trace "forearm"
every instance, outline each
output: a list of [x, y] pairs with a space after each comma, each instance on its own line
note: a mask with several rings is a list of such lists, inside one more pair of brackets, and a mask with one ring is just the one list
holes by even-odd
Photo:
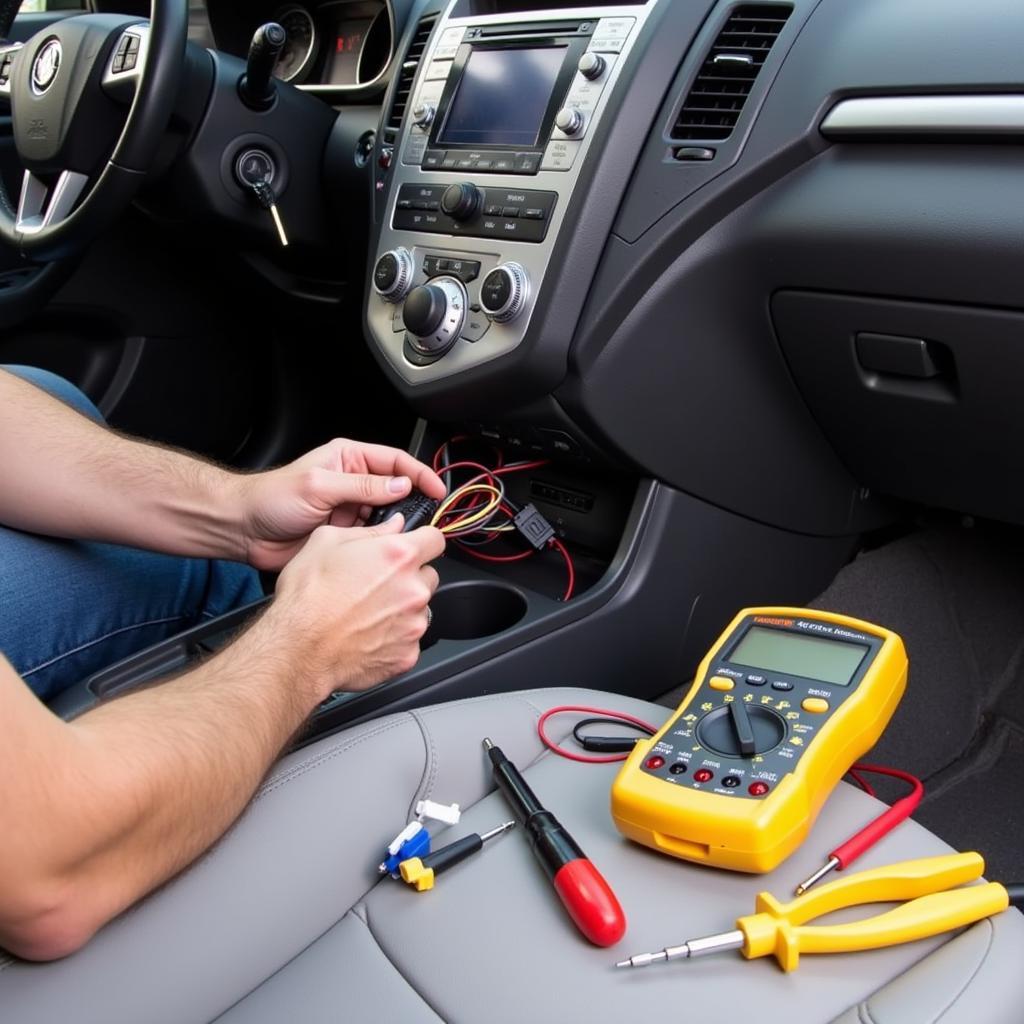
[[0, 370], [0, 458], [5, 484], [0, 490], [0, 523], [32, 532], [61, 537], [109, 541], [186, 556], [244, 558], [240, 509], [243, 478], [199, 459], [172, 450], [128, 439], [95, 423], [35, 387]]
[[37, 804], [17, 826], [22, 855], [14, 858], [23, 877], [6, 877], [22, 891], [38, 894], [21, 909], [0, 920], [0, 941], [25, 957], [47, 959], [77, 948], [101, 925], [187, 865], [225, 831], [243, 809], [276, 756], [321, 696], [322, 683], [303, 678], [296, 659], [268, 614], [230, 648], [195, 671], [176, 680], [112, 702], [70, 724], [52, 723], [62, 733], [57, 744], [52, 743]]

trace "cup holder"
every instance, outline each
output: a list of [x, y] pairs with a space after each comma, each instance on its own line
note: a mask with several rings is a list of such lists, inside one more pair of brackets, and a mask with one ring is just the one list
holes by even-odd
[[521, 593], [506, 584], [479, 581], [469, 581], [444, 585], [436, 591], [430, 603], [432, 623], [421, 641], [421, 648], [425, 649], [441, 639], [462, 640], [484, 638], [501, 632], [513, 626], [523, 618], [527, 610], [527, 601]]

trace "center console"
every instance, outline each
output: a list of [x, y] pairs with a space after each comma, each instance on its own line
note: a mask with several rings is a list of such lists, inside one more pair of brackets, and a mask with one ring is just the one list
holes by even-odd
[[555, 245], [594, 137], [650, 7], [641, 5], [581, 7], [513, 14], [476, 14], [474, 0], [454, 0], [434, 26], [417, 66], [384, 184], [383, 215], [375, 251], [366, 320], [371, 341], [404, 384], [413, 386], [434, 382], [509, 353], [523, 342], [538, 300], [546, 288]]

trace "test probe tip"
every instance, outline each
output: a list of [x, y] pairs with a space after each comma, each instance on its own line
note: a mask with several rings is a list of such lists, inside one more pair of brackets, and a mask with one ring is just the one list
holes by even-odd
[[667, 952], [664, 950], [654, 953], [645, 953], [637, 954], [625, 960], [616, 963], [616, 968], [625, 968], [644, 967], [656, 962], [668, 959]]
[[493, 742], [489, 738], [485, 737], [482, 742], [485, 750], [491, 750], [494, 746]]
[[823, 866], [796, 887], [794, 891], [797, 897], [801, 896], [820, 880], [832, 871], [840, 867], [840, 860], [833, 855]]
[[481, 842], [486, 842], [491, 839], [514, 827], [516, 821], [508, 821], [487, 832], [480, 835]]

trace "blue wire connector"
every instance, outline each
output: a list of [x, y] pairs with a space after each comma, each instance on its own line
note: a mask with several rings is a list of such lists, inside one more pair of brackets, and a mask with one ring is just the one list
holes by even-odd
[[399, 877], [399, 865], [404, 861], [414, 857], [422, 857], [429, 853], [431, 848], [431, 838], [429, 832], [419, 823], [412, 824], [420, 826], [414, 830], [411, 826], [401, 834], [388, 848], [388, 855], [378, 867], [380, 874], [390, 874], [394, 877]]

